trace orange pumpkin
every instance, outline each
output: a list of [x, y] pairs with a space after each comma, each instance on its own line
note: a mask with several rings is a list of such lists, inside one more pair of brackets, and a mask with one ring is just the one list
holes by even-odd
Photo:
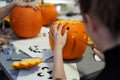
[[38, 35], [41, 29], [42, 23], [42, 18], [41, 14], [39, 10], [34, 10], [33, 8], [29, 7], [23, 7], [17, 6], [11, 11], [10, 16], [10, 24], [13, 31], [17, 36], [24, 38], [30, 38], [35, 36]]
[[44, 7], [43, 7], [41, 2], [38, 2], [37, 4], [40, 8], [40, 10], [42, 14], [42, 19], [43, 25], [47, 26], [54, 22], [57, 18], [58, 14], [57, 12], [56, 5], [54, 4], [45, 2], [44, 5]]
[[[86, 44], [85, 46], [84, 42], [87, 43], [88, 39], [88, 37], [86, 33], [84, 28], [84, 24], [83, 23], [76, 20], [59, 20], [53, 23], [56, 24], [56, 23], [59, 24], [66, 23], [63, 27], [61, 34], [63, 35], [64, 32], [67, 27], [69, 27], [69, 29], [66, 43], [63, 49], [63, 58], [67, 60], [71, 60], [80, 58], [83, 54], [86, 49]], [[54, 41], [49, 35], [49, 41], [51, 49], [53, 50], [54, 46]], [[50, 27], [50, 31], [52, 34], [52, 30], [53, 26]], [[58, 27], [59, 29], [59, 26]]]

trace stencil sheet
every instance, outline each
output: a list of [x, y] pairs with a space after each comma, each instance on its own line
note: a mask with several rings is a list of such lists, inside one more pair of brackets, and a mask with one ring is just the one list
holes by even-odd
[[[26, 70], [20, 70], [19, 74], [18, 75], [17, 80], [53, 80], [52, 74], [53, 70], [53, 63], [41, 63], [37, 66], [33, 67], [28, 70], [24, 69]], [[65, 63], [64, 65], [66, 77], [67, 77], [67, 80], [80, 80], [80, 76], [79, 76], [77, 68], [76, 63]]]

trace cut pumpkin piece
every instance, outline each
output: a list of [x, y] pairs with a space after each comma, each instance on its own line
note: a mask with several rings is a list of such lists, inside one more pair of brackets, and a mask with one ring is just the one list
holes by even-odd
[[42, 60], [38, 58], [30, 58], [28, 59], [23, 59], [20, 61], [15, 61], [12, 63], [12, 67], [16, 69], [27, 69], [31, 67], [35, 66], [42, 62]]

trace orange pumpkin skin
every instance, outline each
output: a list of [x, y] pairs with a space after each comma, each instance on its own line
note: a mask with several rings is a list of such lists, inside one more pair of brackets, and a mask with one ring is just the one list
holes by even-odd
[[47, 26], [54, 22], [55, 21], [56, 21], [58, 14], [56, 7], [56, 5], [54, 4], [45, 2], [44, 5], [44, 7], [42, 7], [42, 3], [40, 2], [36, 4], [40, 7], [40, 10], [42, 14], [42, 19], [43, 25]]
[[[61, 33], [63, 35], [64, 32], [67, 27], [69, 27], [68, 35], [67, 36], [67, 40], [65, 45], [63, 49], [63, 58], [67, 60], [72, 60], [80, 58], [83, 54], [86, 48], [86, 45], [82, 42], [87, 42], [88, 38], [87, 34], [86, 33], [84, 28], [84, 24], [81, 22], [74, 20], [61, 20], [57, 21], [53, 24], [60, 23], [66, 23], [65, 26], [64, 25]], [[54, 41], [49, 35], [49, 41], [51, 49], [53, 50], [54, 46]], [[50, 31], [52, 34], [52, 28], [53, 26], [50, 27]]]
[[41, 29], [42, 25], [42, 18], [41, 14], [39, 10], [34, 10], [33, 8], [29, 7], [23, 7], [17, 6], [11, 11], [10, 16], [10, 24], [13, 31], [18, 37], [26, 38], [30, 38], [35, 36], [38, 35]]

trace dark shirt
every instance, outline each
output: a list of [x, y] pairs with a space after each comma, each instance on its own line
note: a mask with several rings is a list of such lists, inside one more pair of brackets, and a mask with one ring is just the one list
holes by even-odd
[[105, 67], [102, 72], [98, 75], [97, 79], [94, 80], [120, 80], [120, 45], [118, 46], [117, 46], [104, 52], [105, 58]]

